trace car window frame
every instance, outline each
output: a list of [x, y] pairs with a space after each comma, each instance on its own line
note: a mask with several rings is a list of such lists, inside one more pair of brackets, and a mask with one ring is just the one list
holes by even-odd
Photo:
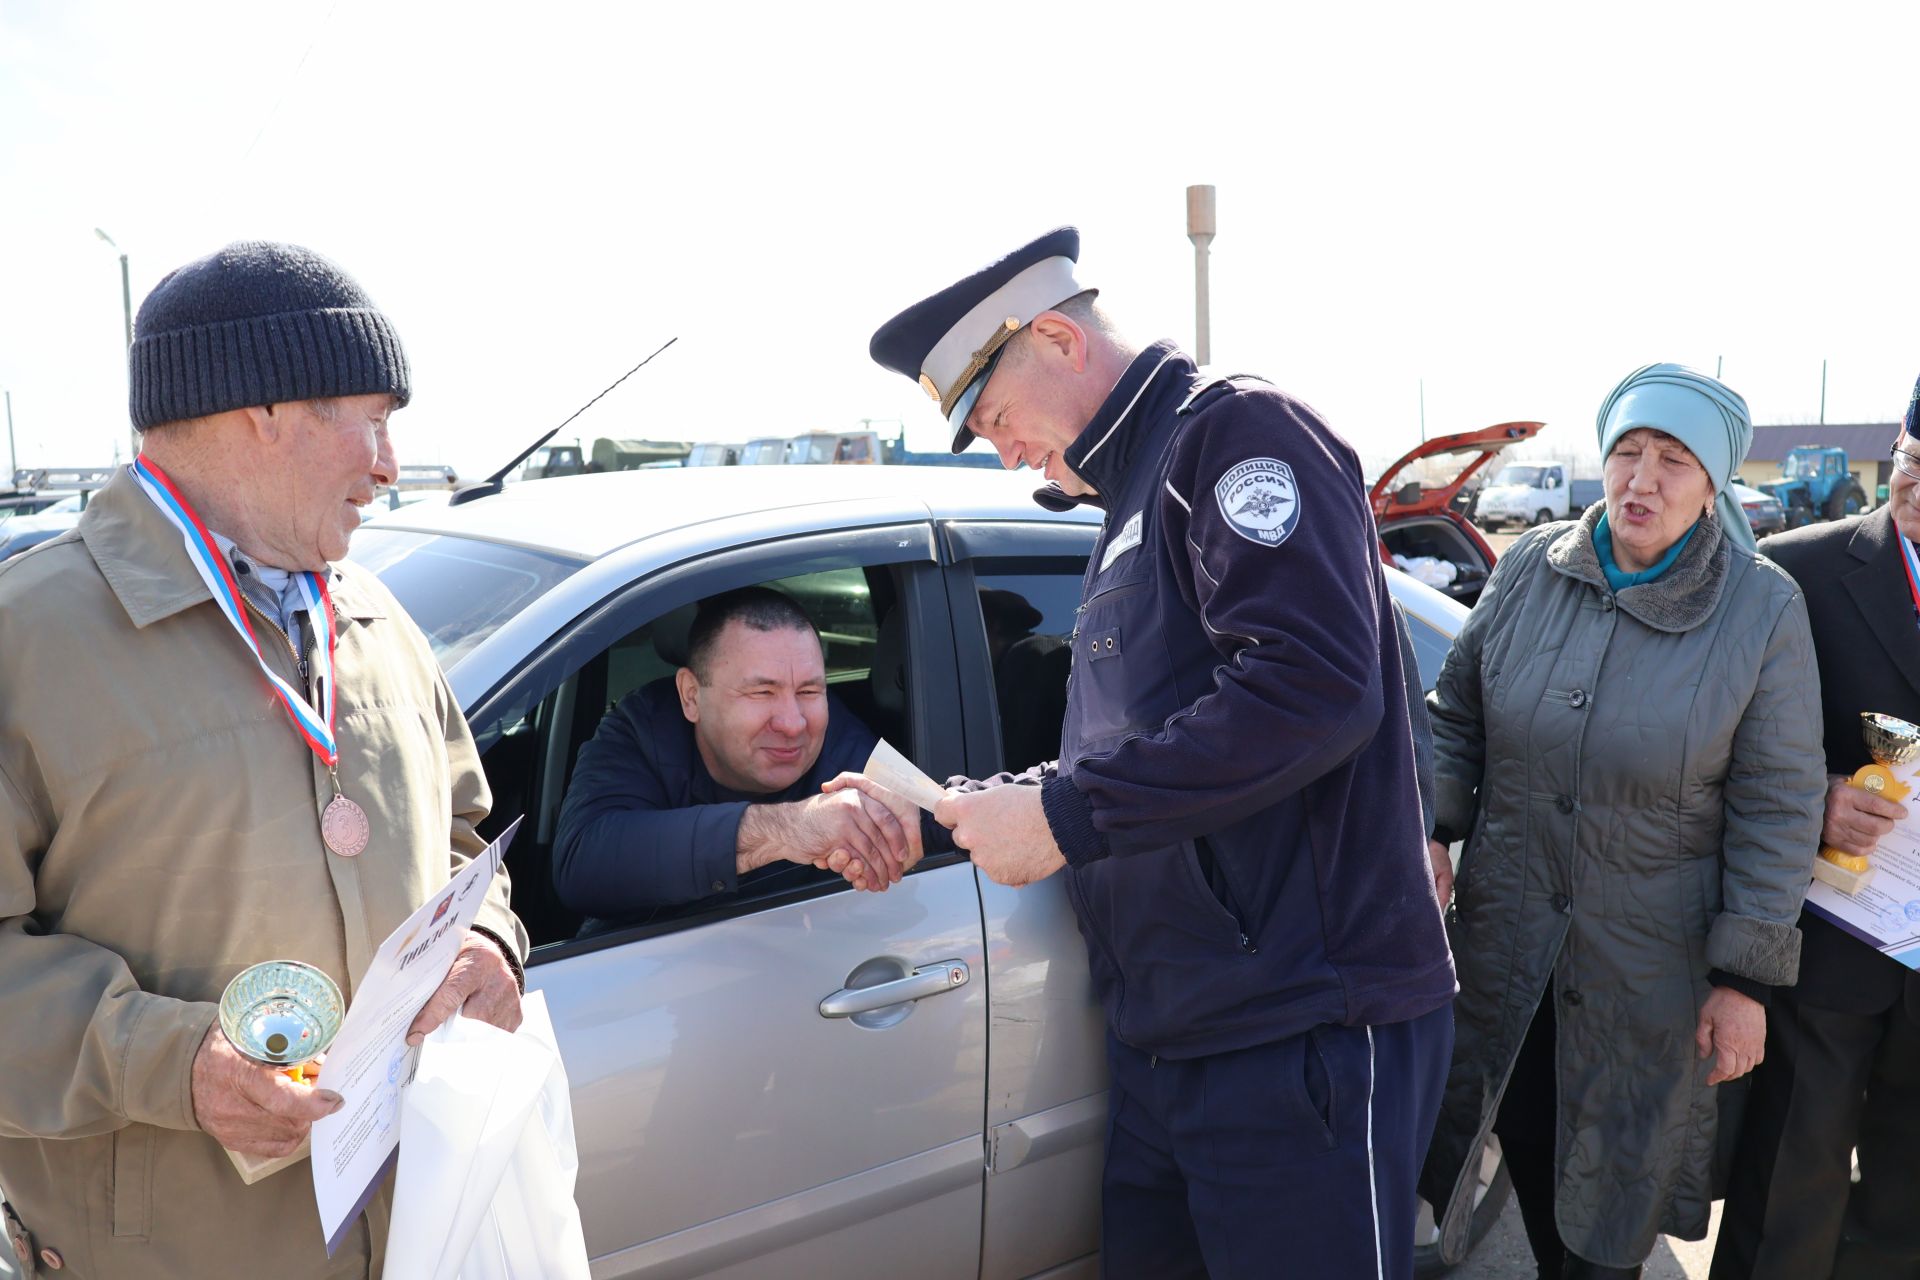
[[[948, 750], [935, 734], [936, 725], [957, 723], [961, 716], [959, 680], [951, 646], [923, 641], [949, 633], [951, 620], [932, 526], [926, 522], [894, 523], [848, 529], [808, 531], [692, 554], [644, 573], [554, 629], [548, 639], [476, 701], [470, 719], [476, 739], [499, 740], [489, 727], [503, 715], [522, 716], [618, 641], [672, 609], [725, 590], [831, 569], [886, 566], [902, 568], [899, 607], [908, 608], [908, 714], [913, 740], [905, 751], [937, 777], [966, 772], [966, 757], [957, 749]], [[617, 928], [585, 938], [560, 939], [534, 948], [526, 963], [538, 965], [853, 889], [843, 881], [804, 885], [720, 904], [696, 914]], [[926, 856], [910, 875], [964, 861], [964, 853]], [[515, 702], [535, 687], [544, 691], [527, 707], [514, 712]]]
[[986, 777], [1002, 770], [1002, 729], [984, 614], [979, 601], [975, 560], [1078, 561], [1084, 567], [1097, 542], [1100, 526], [1088, 521], [947, 520], [940, 522], [940, 540], [946, 563], [946, 591], [960, 681], [963, 732], [969, 777]]

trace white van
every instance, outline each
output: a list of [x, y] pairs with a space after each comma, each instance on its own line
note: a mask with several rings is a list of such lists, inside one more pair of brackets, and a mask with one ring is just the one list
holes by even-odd
[[1478, 496], [1473, 517], [1483, 530], [1492, 531], [1505, 524], [1537, 525], [1568, 518], [1570, 511], [1569, 484], [1570, 466], [1563, 461], [1512, 462], [1500, 470]]

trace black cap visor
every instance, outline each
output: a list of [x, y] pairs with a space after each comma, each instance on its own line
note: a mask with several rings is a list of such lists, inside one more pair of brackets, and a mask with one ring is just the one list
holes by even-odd
[[1006, 349], [1004, 343], [987, 361], [978, 373], [959, 394], [947, 416], [948, 422], [955, 432], [951, 452], [958, 454], [964, 452], [976, 437], [974, 432], [964, 425]]

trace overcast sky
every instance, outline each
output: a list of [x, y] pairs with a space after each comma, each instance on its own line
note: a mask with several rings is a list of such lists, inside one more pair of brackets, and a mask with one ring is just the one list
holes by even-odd
[[490, 470], [671, 336], [678, 344], [566, 432], [716, 440], [901, 419], [916, 447], [937, 447], [939, 419], [918, 389], [868, 362], [869, 333], [898, 308], [1056, 224], [1083, 229], [1082, 272], [1133, 338], [1193, 340], [1192, 250], [1184, 234], [1184, 186], [1215, 183], [1214, 364], [1267, 376], [1313, 403], [1372, 460], [1418, 440], [1422, 378], [1430, 435], [1517, 418], [1547, 419], [1568, 449], [1589, 447], [1597, 402], [1635, 364], [1669, 358], [1724, 372], [1763, 422], [1816, 420], [1825, 357], [1828, 422], [1897, 420], [1920, 370], [1920, 238], [1914, 214], [1920, 20], [1907, 5], [1335, 5], [661, 4], [0, 0], [0, 386], [11, 391], [20, 464], [108, 462], [127, 424], [119, 267], [97, 226], [129, 253], [135, 306], [165, 271], [237, 238], [282, 238], [315, 247], [349, 268], [398, 324], [414, 365], [415, 401], [395, 422], [402, 459]]

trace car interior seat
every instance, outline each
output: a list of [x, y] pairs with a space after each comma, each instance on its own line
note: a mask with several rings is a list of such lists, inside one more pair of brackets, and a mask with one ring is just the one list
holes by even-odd
[[1016, 772], [1058, 758], [1065, 711], [1068, 675], [1071, 665], [1071, 650], [1065, 637], [1035, 633], [1013, 642], [1001, 656], [995, 674], [996, 694], [1000, 709], [1004, 768]]
[[903, 752], [911, 754], [911, 744], [908, 738], [909, 704], [907, 688], [908, 640], [903, 609], [897, 606], [888, 611], [879, 622], [867, 684], [871, 707], [855, 708], [875, 734], [886, 739]]
[[694, 602], [676, 608], [657, 618], [649, 628], [653, 650], [657, 656], [671, 671], [686, 665], [688, 660], [690, 631], [698, 610], [698, 603]]

